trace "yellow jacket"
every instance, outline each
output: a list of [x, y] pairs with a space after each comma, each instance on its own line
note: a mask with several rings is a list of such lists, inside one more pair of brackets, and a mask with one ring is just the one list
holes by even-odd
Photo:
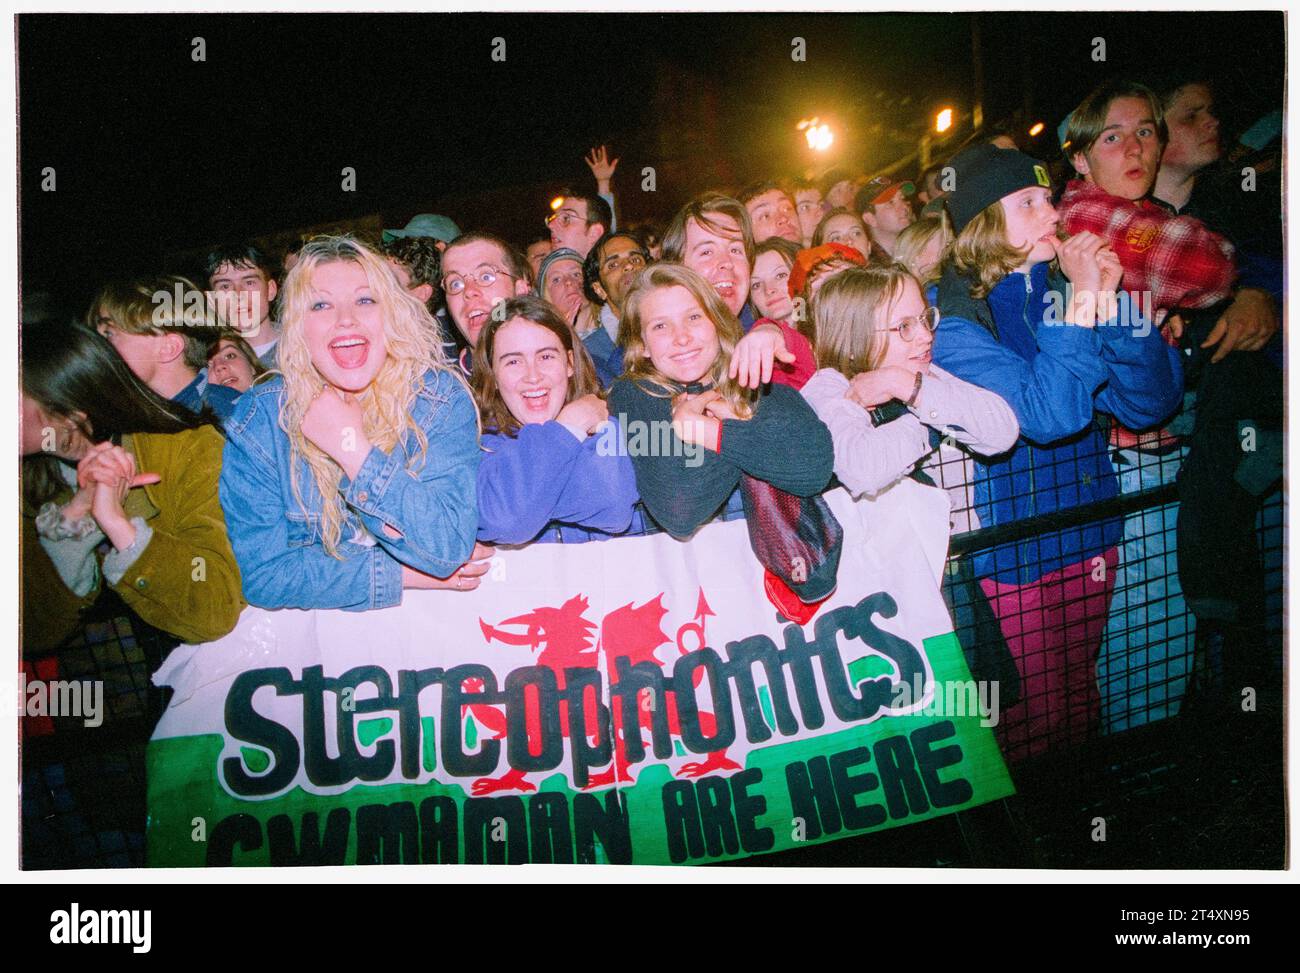
[[[187, 643], [213, 641], [232, 630], [244, 605], [239, 571], [227, 535], [217, 489], [224, 440], [214, 428], [206, 426], [173, 434], [137, 434], [124, 437], [122, 445], [135, 455], [137, 471], [160, 474], [161, 482], [131, 490], [124, 506], [128, 518], [141, 517], [153, 532], [148, 544], [112, 587], [141, 619]], [[24, 503], [22, 531], [23, 595], [23, 647], [31, 653], [51, 650], [77, 627], [80, 611], [94, 601], [97, 589], [80, 599], [66, 588], [37, 539], [34, 509]], [[71, 490], [57, 498], [61, 503], [70, 498]]]

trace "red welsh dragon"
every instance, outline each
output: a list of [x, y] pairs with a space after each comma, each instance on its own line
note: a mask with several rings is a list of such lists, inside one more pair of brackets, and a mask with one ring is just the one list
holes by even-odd
[[[665, 664], [654, 655], [660, 647], [671, 642], [660, 626], [667, 611], [662, 605], [663, 594], [637, 608], [630, 603], [611, 612], [603, 619], [598, 640], [592, 645], [592, 632], [598, 627], [584, 615], [589, 606], [585, 595], [575, 595], [558, 608], [544, 607], [501, 621], [500, 626], [522, 626], [522, 631], [508, 631], [479, 619], [486, 641], [528, 647], [537, 653], [536, 664], [551, 668], [562, 691], [565, 685], [564, 670], [577, 667], [597, 667], [602, 651], [606, 658], [605, 673], [612, 678], [616, 659], [626, 658], [631, 665], [647, 661], [662, 669]], [[679, 627], [675, 642], [681, 655], [706, 646], [705, 622], [713, 613], [700, 589], [694, 620]], [[621, 729], [615, 729], [614, 758], [608, 770], [591, 776], [587, 788], [632, 782]], [[536, 791], [523, 771], [512, 769], [501, 777], [476, 779], [471, 788], [475, 797], [507, 790]], [[719, 770], [742, 769], [723, 750], [708, 754], [707, 760], [685, 763], [677, 772], [679, 776], [697, 777]], [[506, 721], [503, 712], [495, 705], [467, 704], [463, 708], [498, 739], [505, 737]], [[530, 707], [525, 721], [530, 752], [540, 752], [541, 728], [537, 707]], [[675, 693], [670, 689], [665, 692], [669, 732], [681, 736]], [[699, 712], [701, 731], [709, 735], [717, 728], [712, 713]], [[597, 726], [595, 699], [585, 699], [585, 725]], [[621, 697], [614, 697], [611, 718], [612, 726], [621, 728]], [[566, 701], [561, 701], [561, 729], [566, 738], [570, 733]], [[462, 688], [467, 692], [483, 692], [481, 680], [466, 680]], [[652, 713], [642, 708], [638, 725], [650, 728]], [[704, 676], [702, 668], [695, 673], [694, 683], [697, 687]]]

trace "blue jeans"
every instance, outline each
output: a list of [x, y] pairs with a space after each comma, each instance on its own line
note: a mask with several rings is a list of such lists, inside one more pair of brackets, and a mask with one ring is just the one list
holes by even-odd
[[[1113, 733], [1176, 715], [1186, 691], [1194, 651], [1195, 619], [1185, 605], [1178, 576], [1176, 524], [1179, 506], [1177, 502], [1137, 511], [1126, 516], [1115, 589], [1097, 667], [1098, 681], [1102, 697], [1102, 733]], [[1185, 454], [1184, 448], [1162, 456], [1123, 450], [1116, 452], [1116, 465], [1123, 494], [1131, 494], [1173, 482]]]

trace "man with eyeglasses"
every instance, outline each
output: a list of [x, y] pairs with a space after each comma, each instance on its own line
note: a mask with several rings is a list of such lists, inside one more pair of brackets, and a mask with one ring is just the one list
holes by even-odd
[[585, 258], [597, 240], [612, 228], [612, 216], [609, 204], [599, 196], [565, 193], [559, 197], [559, 205], [546, 218], [545, 223], [550, 233], [553, 249], [569, 248], [576, 251]]
[[503, 240], [485, 233], [468, 233], [461, 236], [449, 244], [442, 257], [442, 286], [449, 312], [458, 331], [469, 347], [459, 350], [458, 357], [462, 370], [467, 376], [473, 367], [471, 351], [496, 304], [513, 296], [529, 293], [529, 285], [526, 265], [520, 255]]
[[600, 305], [599, 325], [581, 336], [593, 359], [603, 386], [608, 387], [622, 371], [622, 349], [617, 345], [619, 325], [624, 297], [639, 274], [650, 262], [650, 256], [638, 238], [629, 234], [610, 232], [601, 237], [592, 248], [584, 263], [584, 292], [593, 303]]

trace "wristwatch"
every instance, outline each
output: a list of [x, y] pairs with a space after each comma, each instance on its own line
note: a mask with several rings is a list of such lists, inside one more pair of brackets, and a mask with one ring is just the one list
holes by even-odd
[[916, 372], [912, 393], [905, 403], [910, 409], [915, 403], [921, 390], [923, 379], [923, 372]]

